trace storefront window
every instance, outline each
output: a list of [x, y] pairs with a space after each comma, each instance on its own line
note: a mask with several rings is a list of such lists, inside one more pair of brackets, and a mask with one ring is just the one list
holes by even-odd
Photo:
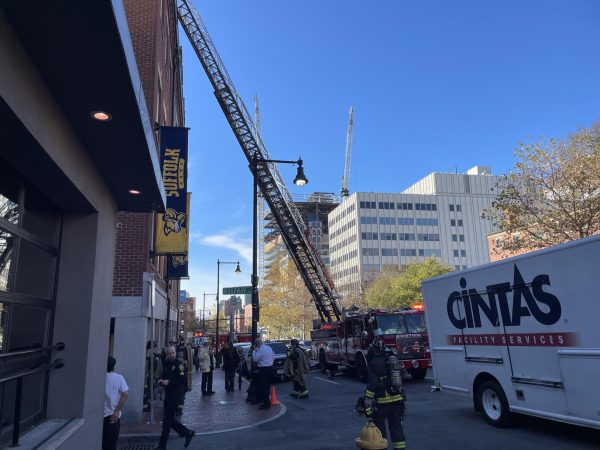
[[52, 289], [53, 289], [56, 257], [47, 251], [25, 240], [21, 240], [19, 251], [18, 268], [16, 272], [16, 277], [14, 291], [18, 293], [29, 295], [45, 299], [51, 299], [53, 294]]
[[7, 291], [9, 286], [9, 278], [14, 246], [14, 239], [12, 235], [4, 230], [0, 229], [0, 291]]

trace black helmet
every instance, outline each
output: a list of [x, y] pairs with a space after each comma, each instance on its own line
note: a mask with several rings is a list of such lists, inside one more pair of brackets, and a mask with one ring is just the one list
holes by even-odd
[[380, 353], [384, 352], [385, 348], [385, 344], [382, 338], [376, 338], [373, 343], [373, 348], [376, 352]]

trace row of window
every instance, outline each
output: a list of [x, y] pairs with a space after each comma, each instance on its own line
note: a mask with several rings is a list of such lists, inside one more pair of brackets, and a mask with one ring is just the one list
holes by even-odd
[[416, 257], [417, 255], [423, 257], [441, 257], [441, 249], [408, 249], [386, 248], [381, 248], [381, 250], [377, 248], [362, 248], [362, 256], [379, 256], [381, 252], [381, 256], [397, 256]]
[[341, 211], [341, 213], [336, 217], [331, 220], [331, 225], [335, 224], [341, 220], [347, 215], [352, 213], [355, 209], [355, 204], [351, 204], [349, 207]]
[[[397, 218], [393, 217], [379, 217], [379, 221], [376, 216], [360, 216], [360, 223], [364, 225], [375, 225], [378, 223], [381, 225], [409, 225], [432, 226], [438, 226], [439, 222], [437, 218], [415, 218], [401, 217]], [[450, 221], [455, 223], [455, 220]], [[460, 220], [461, 224], [462, 227], [462, 220]]]
[[337, 243], [331, 246], [330, 249], [331, 253], [335, 252], [344, 248], [348, 245], [356, 241], [357, 239], [357, 235], [353, 234]]
[[[397, 208], [399, 210], [413, 210], [413, 203], [404, 203], [384, 202], [378, 202], [379, 209], [388, 210], [393, 210]], [[433, 203], [414, 203], [414, 209], [424, 211], [437, 211], [437, 205]], [[371, 201], [359, 201], [360, 208], [367, 209], [377, 209], [377, 202]], [[452, 211], [455, 209], [451, 209]]]
[[462, 227], [463, 225], [463, 221], [462, 219], [454, 220], [456, 219], [451, 219], [450, 222], [451, 226], [455, 226]]
[[[356, 223], [356, 219], [352, 219], [352, 220], [345, 224], [339, 229], [331, 232], [329, 238], [333, 239], [346, 231], [355, 227]], [[361, 219], [362, 221], [362, 216]]]
[[[415, 235], [414, 233], [388, 233], [366, 232], [362, 232], [360, 237], [364, 240], [390, 240], [394, 241], [398, 240], [405, 241], [440, 241], [440, 235], [436, 233], [419, 233]], [[462, 241], [464, 241], [464, 235], [459, 235], [462, 236]]]
[[336, 274], [336, 278], [340, 278], [349, 276], [354, 274], [358, 274], [359, 268], [358, 266], [351, 266], [353, 267], [346, 268], [335, 272]]
[[332, 259], [330, 264], [332, 267], [337, 265], [341, 263], [357, 257], [357, 250], [355, 249], [339, 257]]
[[464, 242], [465, 240], [464, 235], [462, 234], [456, 235], [458, 234], [452, 234], [452, 241], [455, 242]]
[[460, 204], [455, 204], [457, 205], [451, 204], [449, 205], [449, 209], [452, 213], [454, 211], [461, 212], [462, 210], [462, 208]]
[[460, 250], [460, 251], [455, 249], [454, 251], [453, 249], [453, 256], [456, 257], [466, 257], [466, 250]]

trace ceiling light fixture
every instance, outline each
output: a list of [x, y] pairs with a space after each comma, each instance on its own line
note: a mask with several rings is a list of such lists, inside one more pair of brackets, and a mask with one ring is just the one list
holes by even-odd
[[112, 115], [106, 112], [102, 111], [94, 111], [91, 113], [91, 117], [96, 120], [102, 122], [107, 122], [112, 120]]
[[136, 189], [129, 189], [128, 192], [133, 195], [140, 195], [141, 193], [141, 191]]

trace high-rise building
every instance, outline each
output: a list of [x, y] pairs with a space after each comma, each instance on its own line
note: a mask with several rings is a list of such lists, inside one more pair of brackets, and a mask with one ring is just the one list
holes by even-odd
[[490, 167], [475, 166], [465, 174], [432, 173], [400, 193], [378, 193], [356, 192], [329, 214], [330, 272], [338, 290], [343, 294], [356, 293], [364, 281], [372, 279], [378, 272], [387, 267], [399, 269], [412, 261], [434, 257], [458, 270], [489, 262], [489, 255], [486, 235], [494, 230], [492, 223], [481, 217], [482, 211], [489, 206], [495, 197], [494, 190], [498, 177], [492, 176]]
[[[292, 198], [308, 230], [312, 242], [326, 266], [328, 266], [330, 261], [329, 238], [329, 231], [327, 217], [330, 212], [339, 204], [339, 200], [333, 193], [315, 192], [306, 196], [300, 196], [296, 195]], [[265, 218], [266, 222], [265, 227], [270, 231], [265, 235], [264, 254], [264, 272], [268, 274], [268, 268], [277, 261], [283, 262], [287, 261], [288, 253], [280, 231], [273, 215], [269, 213]]]

